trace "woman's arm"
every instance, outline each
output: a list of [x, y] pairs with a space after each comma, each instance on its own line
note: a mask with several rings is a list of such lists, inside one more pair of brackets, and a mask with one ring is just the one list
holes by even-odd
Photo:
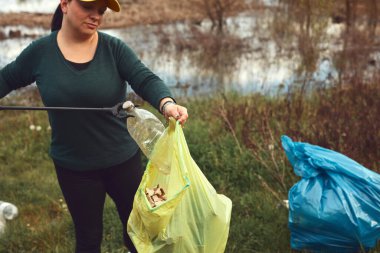
[[13, 90], [29, 85], [35, 81], [34, 69], [37, 64], [39, 57], [36, 53], [35, 47], [35, 43], [32, 43], [20, 53], [20, 55], [13, 61], [0, 70], [0, 98], [5, 96]]
[[139, 60], [136, 54], [124, 43], [118, 40], [118, 43], [123, 43], [116, 46], [119, 47], [117, 58], [118, 58], [118, 65], [119, 71], [125, 80], [129, 83], [134, 91], [141, 97], [148, 102], [158, 110], [167, 118], [172, 117], [179, 121], [183, 125], [184, 125], [188, 117], [187, 109], [183, 106], [177, 105], [170, 91], [161, 79], [157, 76]]
[[4, 79], [3, 76], [2, 71], [4, 70], [0, 70], [0, 98], [4, 97], [5, 96], [9, 93], [11, 92], [11, 90]]

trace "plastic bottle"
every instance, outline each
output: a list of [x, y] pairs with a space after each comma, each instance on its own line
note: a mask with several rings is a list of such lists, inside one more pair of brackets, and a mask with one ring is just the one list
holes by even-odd
[[4, 217], [1, 213], [0, 215], [0, 236], [3, 232], [4, 234], [6, 222]]
[[163, 134], [165, 130], [165, 127], [159, 119], [155, 115], [148, 111], [143, 109], [137, 108], [134, 105], [131, 101], [126, 101], [123, 105], [123, 109], [127, 111], [127, 113], [133, 116], [128, 118], [127, 123], [127, 128], [130, 134], [139, 146], [142, 151], [153, 164], [164, 173], [168, 173], [170, 170], [170, 159], [160, 159], [160, 162], [156, 162], [151, 160], [153, 150], [155, 145]]
[[0, 201], [0, 234], [4, 232], [6, 223], [6, 220], [11, 220], [18, 216], [18, 210], [16, 206], [10, 203], [6, 202]]

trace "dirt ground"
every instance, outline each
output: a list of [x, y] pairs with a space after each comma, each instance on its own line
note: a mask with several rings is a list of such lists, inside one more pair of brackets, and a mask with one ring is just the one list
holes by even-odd
[[[169, 23], [174, 21], [189, 20], [197, 21], [202, 19], [203, 14], [199, 12], [195, 12], [187, 6], [185, 1], [161, 0], [126, 0], [122, 2], [122, 10], [118, 14], [111, 11], [107, 11], [103, 21], [102, 28], [116, 28], [127, 27], [142, 24], [148, 24]], [[36, 13], [2, 13], [0, 16], [0, 26], [23, 25], [30, 27], [43, 27], [49, 30], [52, 14]]]

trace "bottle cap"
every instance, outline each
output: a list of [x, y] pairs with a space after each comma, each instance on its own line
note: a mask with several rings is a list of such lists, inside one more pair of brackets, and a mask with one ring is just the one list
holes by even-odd
[[10, 203], [6, 202], [0, 202], [0, 212], [4, 217], [5, 219], [10, 220], [14, 219], [18, 214], [18, 210], [16, 206]]
[[129, 111], [133, 109], [134, 108], [134, 104], [130, 101], [127, 101], [123, 103], [122, 108], [125, 110]]

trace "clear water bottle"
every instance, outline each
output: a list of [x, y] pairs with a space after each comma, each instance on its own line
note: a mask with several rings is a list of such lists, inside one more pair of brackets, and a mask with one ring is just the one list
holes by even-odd
[[4, 232], [6, 223], [6, 220], [11, 220], [18, 216], [18, 210], [16, 206], [10, 203], [2, 201], [0, 201], [0, 234]]
[[134, 105], [131, 101], [126, 101], [123, 105], [123, 109], [127, 111], [130, 115], [135, 116], [127, 118], [127, 128], [130, 134], [139, 146], [142, 151], [150, 161], [156, 167], [165, 173], [168, 173], [170, 169], [170, 160], [164, 153], [162, 158], [158, 160], [159, 159], [152, 159], [152, 154], [155, 146], [158, 141], [163, 134], [165, 130], [165, 126], [163, 124], [155, 115], [148, 111], [143, 109], [137, 108]]

